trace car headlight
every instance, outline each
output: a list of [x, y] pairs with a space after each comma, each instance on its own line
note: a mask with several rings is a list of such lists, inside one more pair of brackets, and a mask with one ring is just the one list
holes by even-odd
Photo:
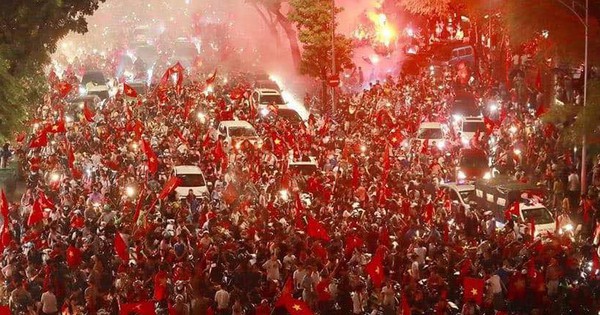
[[467, 145], [469, 144], [469, 140], [465, 137], [461, 137], [461, 142], [463, 145]]
[[458, 114], [454, 114], [456, 115], [452, 115], [454, 121], [457, 122], [461, 120], [462, 120], [462, 115]]
[[491, 179], [491, 172], [486, 172], [483, 177], [483, 179], [487, 180]]
[[269, 114], [269, 110], [266, 108], [262, 108], [260, 111], [261, 115], [264, 117], [268, 115]]
[[79, 87], [79, 92], [80, 96], [84, 96], [87, 95], [87, 91], [86, 87], [82, 86]]
[[457, 178], [460, 180], [462, 180], [466, 179], [466, 174], [462, 171], [459, 170], [457, 174]]
[[438, 141], [436, 144], [437, 148], [441, 150], [442, 149], [445, 147], [445, 141], [441, 140], [443, 141]]
[[241, 141], [239, 141], [235, 143], [235, 147], [238, 151], [241, 147]]

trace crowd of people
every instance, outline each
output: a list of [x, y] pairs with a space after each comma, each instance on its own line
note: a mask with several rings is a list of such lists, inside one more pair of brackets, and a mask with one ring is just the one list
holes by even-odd
[[[242, 74], [214, 72], [208, 76], [190, 75], [175, 65], [143, 96], [125, 90], [96, 107], [86, 103], [82, 108], [69, 106], [68, 84], [53, 76], [51, 95], [36, 109], [28, 137], [13, 145], [28, 186], [19, 202], [2, 201], [2, 263], [0, 301], [16, 314], [287, 314], [591, 314], [598, 311], [598, 190], [600, 167], [592, 168], [589, 193], [579, 200], [580, 184], [574, 155], [557, 147], [557, 127], [542, 123], [533, 111], [517, 101], [514, 92], [501, 87], [495, 96], [502, 106], [493, 130], [482, 131], [477, 142], [493, 159], [499, 171], [520, 181], [547, 187], [546, 205], [560, 217], [555, 234], [534, 236], [519, 230], [519, 222], [509, 222], [501, 229], [483, 206], [473, 205], [468, 209], [449, 202], [438, 186], [453, 179], [460, 139], [451, 135], [445, 148], [411, 145], [410, 139], [422, 121], [450, 122], [449, 103], [457, 89], [465, 89], [481, 98], [490, 96], [492, 82], [458, 85], [451, 72], [445, 77], [434, 77], [428, 68], [417, 75], [384, 78], [359, 91], [343, 95], [335, 113], [311, 114], [305, 123], [291, 123], [282, 118], [264, 119], [249, 97], [253, 78]], [[207, 196], [177, 196], [171, 170], [178, 165], [199, 165], [211, 189]], [[219, 121], [236, 119], [252, 122], [262, 140], [261, 144], [224, 142], [215, 127]], [[319, 169], [309, 175], [288, 169], [289, 161], [307, 161], [315, 158]], [[582, 224], [582, 232], [576, 236], [558, 233], [566, 224]], [[74, 80], [75, 74], [60, 76]]]

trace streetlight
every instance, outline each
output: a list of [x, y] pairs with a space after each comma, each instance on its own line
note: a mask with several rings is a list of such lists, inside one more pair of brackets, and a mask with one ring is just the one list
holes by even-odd
[[[557, 1], [567, 8], [577, 17], [584, 27], [585, 35], [584, 69], [583, 73], [584, 77], [583, 98], [583, 108], [585, 109], [587, 101], [587, 93], [588, 61], [588, 46], [589, 32], [588, 34], [589, 26], [589, 0], [585, 0], [585, 13], [583, 17], [574, 9], [575, 2], [573, 2], [573, 6], [568, 5], [562, 0]], [[581, 160], [581, 193], [585, 194], [587, 190], [587, 182], [586, 159], [587, 151], [586, 144], [586, 140], [585, 127], [582, 139]]]

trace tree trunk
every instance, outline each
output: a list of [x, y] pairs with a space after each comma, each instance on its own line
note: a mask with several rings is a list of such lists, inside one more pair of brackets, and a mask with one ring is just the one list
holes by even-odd
[[253, 3], [253, 5], [256, 10], [268, 28], [271, 34], [274, 38], [276, 42], [276, 46], [279, 48], [281, 43], [280, 40], [276, 24], [271, 21], [267, 18], [265, 14], [259, 7], [256, 3]]
[[286, 34], [290, 44], [290, 48], [293, 62], [295, 67], [298, 71], [300, 69], [301, 55], [297, 34], [292, 23], [278, 10], [272, 10], [271, 12], [276, 16], [279, 23], [283, 29]]

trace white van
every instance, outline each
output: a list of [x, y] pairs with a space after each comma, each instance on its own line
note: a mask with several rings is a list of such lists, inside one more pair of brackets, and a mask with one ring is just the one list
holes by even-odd
[[185, 199], [191, 189], [196, 198], [209, 198], [209, 192], [207, 184], [204, 175], [202, 171], [198, 166], [188, 165], [181, 165], [179, 166], [175, 166], [173, 170], [173, 175], [181, 180], [180, 184], [175, 190], [177, 194], [179, 199]]
[[219, 123], [217, 131], [220, 138], [224, 141], [226, 146], [236, 146], [241, 145], [241, 143], [247, 140], [253, 145], [259, 148], [262, 147], [263, 141], [259, 137], [255, 129], [249, 122], [245, 121], [223, 121]]
[[461, 141], [464, 147], [470, 147], [470, 142], [474, 137], [479, 129], [480, 135], [486, 134], [486, 129], [483, 117], [464, 117], [460, 122]]
[[446, 131], [444, 127], [441, 123], [437, 122], [422, 122], [419, 127], [416, 138], [413, 141], [413, 145], [416, 141], [420, 145], [422, 145], [424, 141], [428, 140], [429, 147], [435, 145], [438, 149], [442, 150], [445, 146]]
[[472, 201], [474, 203], [475, 190], [475, 186], [470, 184], [448, 183], [440, 184], [440, 188], [447, 194], [454, 206], [463, 206], [466, 210], [470, 209]]

